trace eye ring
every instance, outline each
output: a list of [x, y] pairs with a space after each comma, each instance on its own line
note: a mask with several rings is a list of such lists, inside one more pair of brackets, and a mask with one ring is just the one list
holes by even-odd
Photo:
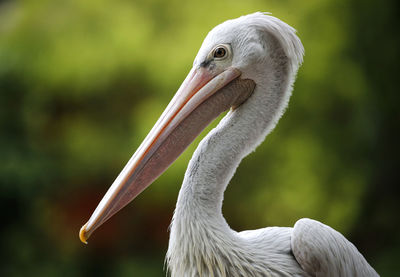
[[221, 59], [225, 58], [228, 54], [228, 50], [226, 46], [222, 45], [218, 45], [213, 51], [213, 57], [216, 59]]

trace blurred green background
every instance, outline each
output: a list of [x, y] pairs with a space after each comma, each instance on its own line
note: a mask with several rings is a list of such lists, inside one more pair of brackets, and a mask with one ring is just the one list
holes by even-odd
[[398, 276], [400, 254], [398, 172], [399, 93], [397, 88], [399, 40], [396, 28], [399, 24], [397, 1], [349, 0], [189, 1], [66, 0], [4, 1], [0, 3], [0, 184], [1, 229], [0, 276], [164, 276], [163, 262], [168, 242], [168, 227], [186, 166], [199, 140], [192, 144], [168, 171], [126, 208], [96, 232], [86, 247], [77, 239], [80, 226], [87, 220], [104, 193], [150, 129], [188, 72], [204, 37], [211, 28], [228, 19], [257, 11], [268, 11], [296, 28], [306, 50], [305, 61], [299, 72], [289, 107], [277, 128], [255, 152], [243, 161], [226, 192], [224, 213], [232, 228], [240, 230], [279, 225], [292, 226], [298, 218], [307, 217], [319, 220], [337, 229], [353, 242], [382, 276]]

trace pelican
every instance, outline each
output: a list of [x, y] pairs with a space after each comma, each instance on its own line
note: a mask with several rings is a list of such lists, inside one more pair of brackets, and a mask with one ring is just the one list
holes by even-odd
[[294, 29], [280, 20], [266, 13], [258, 12], [223, 22], [208, 33], [195, 59], [191, 70], [173, 98], [152, 129], [107, 192], [88, 221], [80, 230], [80, 238], [84, 243], [96, 229], [133, 199], [162, 174], [208, 124], [224, 111], [230, 110], [216, 127], [201, 141], [189, 163], [178, 198], [171, 225], [169, 245], [166, 258], [169, 274], [179, 277], [214, 276], [252, 276], [379, 276], [354, 245], [337, 231], [317, 221], [309, 219], [299, 219], [293, 227], [269, 227], [255, 230], [238, 232], [231, 229], [221, 213], [224, 191], [242, 159], [256, 148], [274, 128], [288, 104], [297, 71], [303, 60], [304, 48]]

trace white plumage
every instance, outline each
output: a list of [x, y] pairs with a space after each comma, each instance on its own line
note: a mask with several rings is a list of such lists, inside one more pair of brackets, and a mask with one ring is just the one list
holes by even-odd
[[166, 259], [169, 272], [175, 277], [218, 276], [367, 276], [378, 276], [355, 247], [339, 233], [322, 223], [308, 219], [300, 219], [293, 228], [283, 227], [271, 227], [252, 231], [236, 232], [229, 227], [222, 214], [223, 194], [240, 161], [258, 146], [275, 126], [287, 106], [296, 74], [303, 58], [303, 47], [293, 28], [276, 18], [264, 13], [256, 13], [227, 21], [216, 27], [207, 35], [194, 62], [192, 71], [153, 129], [107, 193], [89, 221], [81, 230], [81, 237], [84, 241], [95, 229], [137, 195], [165, 170], [203, 128], [224, 109], [234, 107], [222, 120], [201, 142], [190, 161], [179, 195], [171, 227], [170, 241]]

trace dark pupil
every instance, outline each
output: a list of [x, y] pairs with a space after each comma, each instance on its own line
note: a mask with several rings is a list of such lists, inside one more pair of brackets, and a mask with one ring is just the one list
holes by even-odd
[[215, 50], [214, 57], [219, 58], [224, 57], [226, 53], [226, 50], [223, 48], [218, 48]]

